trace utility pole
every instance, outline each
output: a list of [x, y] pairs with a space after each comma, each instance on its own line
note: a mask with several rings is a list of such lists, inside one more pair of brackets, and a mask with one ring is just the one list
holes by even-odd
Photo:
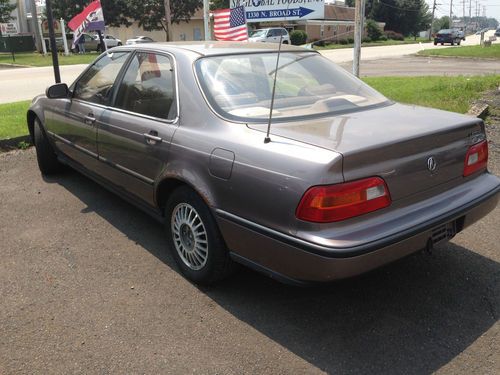
[[453, 7], [452, 9], [453, 5], [453, 0], [450, 0], [450, 16], [449, 14], [450, 22], [450, 30], [452, 27], [452, 15]]
[[472, 4], [472, 0], [469, 0], [469, 23], [468, 21], [469, 25], [470, 25], [472, 21], [471, 16], [471, 10]]
[[205, 41], [211, 40], [210, 25], [210, 17], [209, 4], [209, 0], [203, 0], [204, 24]]
[[36, 48], [39, 53], [42, 53], [43, 50], [42, 43], [44, 43], [42, 36], [39, 30], [38, 23], [38, 16], [36, 7], [35, 0], [30, 0], [31, 14], [32, 15], [31, 22], [31, 28], [32, 28], [35, 39], [36, 44]]
[[170, 0], [164, 0], [165, 16], [167, 27], [167, 41], [172, 41], [172, 29], [171, 15], [170, 6]]
[[429, 33], [428, 40], [430, 41], [432, 36], [433, 26], [435, 13], [436, 5], [436, 0], [434, 0], [432, 10], [432, 15], [430, 28]]
[[361, 50], [361, 45], [363, 30], [364, 6], [364, 0], [355, 0], [355, 21], [354, 38], [353, 61], [353, 74], [357, 77], [359, 77], [359, 69]]

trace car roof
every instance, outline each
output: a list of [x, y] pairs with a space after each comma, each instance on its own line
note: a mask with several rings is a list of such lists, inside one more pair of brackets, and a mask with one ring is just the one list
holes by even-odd
[[[117, 48], [123, 49], [134, 48], [170, 51], [173, 49], [191, 51], [203, 56], [234, 54], [240, 54], [266, 52], [273, 52], [278, 50], [276, 43], [263, 43], [241, 42], [207, 41], [202, 41], [198, 42], [194, 41], [187, 41], [185, 42], [158, 42], [139, 45], [135, 45]], [[281, 48], [282, 52], [316, 52], [316, 51], [300, 47], [283, 44]]]

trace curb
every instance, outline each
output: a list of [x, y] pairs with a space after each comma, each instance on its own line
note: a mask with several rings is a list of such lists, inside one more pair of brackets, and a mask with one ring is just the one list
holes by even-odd
[[32, 146], [31, 137], [28, 135], [23, 136], [0, 140], [0, 152], [5, 152], [15, 150], [20, 148], [19, 143], [23, 142], [27, 143], [31, 146]]
[[32, 66], [26, 65], [24, 65], [12, 63], [0, 63], [0, 67], [7, 68], [28, 68]]
[[424, 58], [435, 58], [440, 59], [438, 58], [449, 59], [462, 59], [466, 60], [483, 61], [499, 61], [499, 59], [495, 58], [484, 58], [469, 56], [456, 56], [436, 55], [427, 55], [416, 53], [417, 54], [413, 54], [413, 56]]

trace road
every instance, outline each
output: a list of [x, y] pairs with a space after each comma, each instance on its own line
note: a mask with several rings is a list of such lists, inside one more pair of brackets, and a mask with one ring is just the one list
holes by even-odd
[[[0, 69], [0, 103], [6, 103], [24, 100], [30, 100], [36, 95], [44, 92], [46, 87], [54, 83], [52, 67], [42, 67], [38, 68]], [[367, 47], [362, 49], [361, 57], [363, 62], [368, 62], [380, 59], [389, 59], [393, 60], [403, 56], [414, 54], [424, 48], [444, 48], [441, 46], [434, 46], [431, 44], [411, 44], [407, 45]], [[321, 53], [336, 63], [341, 63], [350, 70], [348, 62], [352, 60], [353, 53], [351, 47], [346, 49], [324, 50]], [[406, 73], [411, 75], [418, 74], [431, 74], [435, 71], [429, 66], [424, 64], [420, 64], [415, 71], [405, 70], [405, 62], [392, 61], [399, 66], [386, 70], [385, 74], [381, 74], [377, 73], [377, 75], [393, 75], [394, 71]], [[61, 67], [61, 77], [64, 82], [71, 83], [87, 65], [70, 65]], [[469, 45], [475, 45], [479, 43], [479, 36], [469, 36], [464, 44]], [[467, 66], [456, 65], [458, 68], [458, 73], [463, 72], [467, 73]], [[494, 70], [498, 64], [495, 61], [487, 63], [491, 66], [491, 70]], [[362, 75], [364, 70], [364, 64], [362, 64], [361, 69]], [[469, 66], [475, 66], [474, 61]], [[475, 70], [470, 74], [475, 74]]]
[[[446, 76], [469, 75], [500, 74], [500, 63], [496, 60], [454, 58], [444, 57], [427, 57], [411, 55], [394, 58], [383, 58], [363, 61], [360, 65], [360, 77], [371, 76]], [[338, 64], [351, 73], [352, 70], [352, 62], [348, 62]]]
[[[223, 284], [209, 288], [197, 288], [178, 274], [174, 261], [166, 250], [163, 228], [152, 219], [76, 172], [68, 172], [54, 178], [42, 178], [37, 169], [34, 149], [0, 154], [0, 239], [0, 374], [85, 374], [138, 373], [155, 374], [431, 374], [498, 374], [500, 345], [500, 252], [500, 208], [455, 237], [451, 243], [439, 246], [431, 255], [419, 253], [361, 277], [321, 287], [301, 288], [282, 285], [260, 274], [244, 269]], [[494, 172], [499, 173], [499, 153], [494, 153]]]

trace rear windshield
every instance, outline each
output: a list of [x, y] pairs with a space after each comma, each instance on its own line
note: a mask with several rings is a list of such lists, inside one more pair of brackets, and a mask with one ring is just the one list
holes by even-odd
[[[385, 97], [319, 54], [312, 52], [285, 52], [281, 54], [278, 70], [273, 116], [276, 120], [307, 117], [361, 110], [388, 102]], [[238, 121], [265, 121], [269, 115], [277, 53], [263, 53], [261, 54], [244, 54], [238, 55], [205, 57], [196, 62], [197, 75], [206, 97], [212, 107], [223, 117]]]

